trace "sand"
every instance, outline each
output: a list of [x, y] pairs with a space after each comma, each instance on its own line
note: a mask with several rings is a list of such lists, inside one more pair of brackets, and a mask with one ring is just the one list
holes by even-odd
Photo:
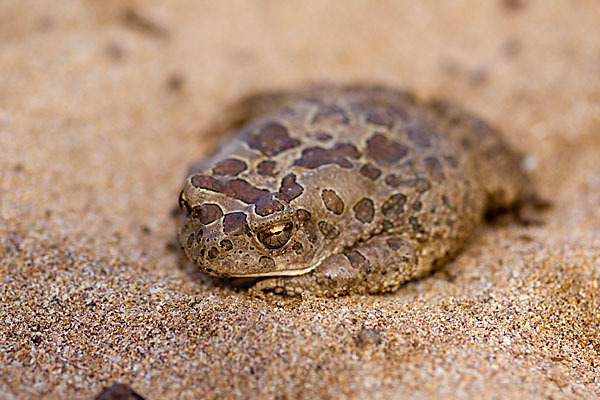
[[[415, 2], [409, 1], [198, 2], [194, 1], [41, 1], [2, 0], [0, 12], [0, 399], [89, 399], [114, 382], [125, 383], [146, 399], [241, 398], [600, 398], [600, 6], [597, 0], [535, 0]], [[457, 101], [503, 129], [507, 141], [526, 155], [525, 163], [541, 196], [554, 204], [533, 226], [502, 219], [481, 228], [458, 258], [439, 271], [388, 295], [329, 298], [289, 298], [271, 294], [256, 296], [195, 272], [180, 260], [172, 215], [187, 165], [212, 149], [218, 138], [202, 134], [228, 103], [251, 91], [322, 81], [373, 81], [413, 90], [421, 97], [441, 96]]]

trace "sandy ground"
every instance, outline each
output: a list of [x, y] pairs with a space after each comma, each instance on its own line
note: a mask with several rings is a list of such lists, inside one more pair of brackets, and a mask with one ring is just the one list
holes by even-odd
[[[145, 398], [437, 398], [594, 398], [600, 396], [600, 8], [598, 0], [412, 1], [222, 1], [41, 1], [1, 0], [0, 15], [0, 399], [89, 399], [114, 382], [124, 382]], [[502, 128], [510, 144], [527, 154], [525, 163], [542, 195], [554, 204], [538, 227], [507, 223], [483, 226], [459, 257], [442, 270], [389, 295], [330, 299], [251, 295], [182, 268], [174, 239], [175, 225], [171, 215], [188, 164], [208, 151], [217, 140], [201, 133], [228, 103], [248, 92], [321, 80], [381, 82], [412, 89], [422, 97], [441, 96], [456, 100]]]

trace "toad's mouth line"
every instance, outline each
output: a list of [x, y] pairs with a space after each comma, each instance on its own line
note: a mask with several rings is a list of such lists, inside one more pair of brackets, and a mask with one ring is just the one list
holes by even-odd
[[263, 277], [286, 276], [295, 276], [302, 275], [306, 274], [320, 266], [327, 257], [328, 256], [324, 255], [311, 265], [305, 268], [301, 269], [291, 270], [258, 272], [254, 273], [238, 274], [225, 274], [229, 277], [234, 278], [259, 278]]
[[259, 272], [255, 273], [239, 274], [226, 274], [230, 277], [234, 278], [249, 277], [247, 278], [254, 277], [258, 278], [262, 277], [283, 276], [294, 276], [306, 274], [316, 268], [320, 263], [320, 262], [316, 264], [303, 269], [296, 270], [278, 271], [270, 271], [261, 273]]

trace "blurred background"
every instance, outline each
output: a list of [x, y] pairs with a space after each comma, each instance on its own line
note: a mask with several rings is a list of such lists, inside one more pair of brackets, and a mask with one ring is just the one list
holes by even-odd
[[[598, 395], [598, 296], [600, 241], [600, 2], [596, 0], [284, 1], [0, 0], [0, 325], [0, 396], [66, 398], [89, 397], [105, 384], [118, 379], [133, 383], [145, 393], [186, 393], [190, 399], [211, 391], [209, 397], [286, 393], [291, 397], [361, 393], [389, 397], [399, 386], [413, 395], [462, 391], [473, 396], [489, 391], [514, 397], [571, 395], [584, 397]], [[423, 280], [390, 297], [306, 302], [298, 315], [296, 303], [286, 303], [272, 316], [273, 304], [198, 283], [179, 271], [172, 211], [189, 164], [210, 151], [219, 139], [205, 130], [237, 98], [258, 91], [300, 85], [314, 81], [375, 82], [412, 90], [421, 98], [442, 97], [456, 101], [497, 126], [511, 145], [526, 155], [524, 163], [540, 193], [554, 205], [541, 227], [485, 231], [442, 279]], [[354, 354], [353, 336], [362, 324], [380, 327], [386, 348], [371, 357]], [[288, 381], [266, 367], [288, 360], [321, 360], [296, 371], [294, 361], [283, 366]], [[526, 305], [508, 319], [496, 318], [499, 311], [512, 309], [516, 298]], [[489, 325], [468, 318], [489, 310]], [[274, 345], [262, 336], [263, 331], [281, 334]], [[412, 321], [422, 321], [431, 317], [426, 328], [411, 328]], [[142, 334], [156, 329], [157, 345]], [[344, 324], [338, 323], [338, 312], [352, 314]], [[442, 346], [454, 337], [456, 353]], [[541, 329], [528, 331], [532, 317]], [[434, 332], [450, 332], [437, 340]], [[519, 334], [506, 340], [506, 331]]]

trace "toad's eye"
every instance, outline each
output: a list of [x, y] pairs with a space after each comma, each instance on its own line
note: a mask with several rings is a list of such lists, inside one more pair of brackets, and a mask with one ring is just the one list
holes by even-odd
[[290, 239], [292, 235], [293, 229], [293, 223], [289, 222], [288, 223], [275, 226], [269, 229], [259, 232], [257, 236], [259, 241], [268, 249], [277, 249], [282, 247], [287, 244]]
[[185, 195], [183, 189], [180, 193], [179, 198], [179, 208], [184, 211], [185, 215], [188, 216], [190, 215], [191, 209], [187, 200], [185, 197]]

